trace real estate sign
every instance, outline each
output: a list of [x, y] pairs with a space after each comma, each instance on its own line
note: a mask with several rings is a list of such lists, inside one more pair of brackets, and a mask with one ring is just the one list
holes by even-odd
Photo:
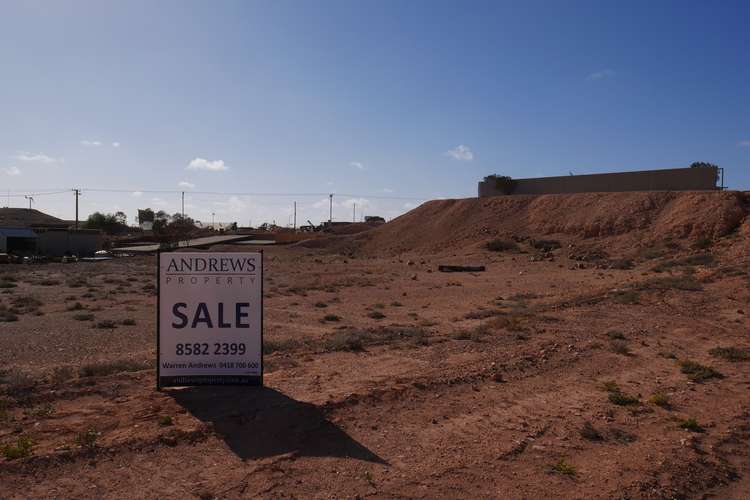
[[200, 385], [262, 385], [262, 322], [263, 318], [262, 267], [262, 253], [204, 252], [159, 252], [158, 262], [157, 387]]

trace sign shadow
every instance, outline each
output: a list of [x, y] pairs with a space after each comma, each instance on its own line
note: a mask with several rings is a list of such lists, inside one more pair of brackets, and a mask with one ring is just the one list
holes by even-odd
[[387, 465], [386, 461], [352, 438], [347, 433], [327, 419], [322, 409], [313, 404], [295, 400], [274, 389], [263, 387], [221, 386], [199, 386], [165, 392], [200, 421], [211, 424], [216, 432], [236, 455], [244, 460], [270, 457], [288, 453], [295, 453], [301, 456], [350, 458]]

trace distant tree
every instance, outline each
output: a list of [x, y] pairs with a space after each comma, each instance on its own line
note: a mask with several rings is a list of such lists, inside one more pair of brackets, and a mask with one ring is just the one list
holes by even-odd
[[690, 166], [690, 168], [720, 168], [716, 165], [711, 163], [705, 162], [693, 162]]
[[97, 229], [109, 234], [121, 234], [128, 231], [125, 214], [121, 212], [117, 212], [116, 214], [104, 214], [99, 212], [95, 212], [89, 216], [84, 226], [89, 229]]
[[153, 231], [158, 241], [165, 247], [173, 247], [182, 241], [188, 241], [197, 228], [194, 220], [187, 216], [177, 213], [171, 216], [162, 211], [158, 211], [154, 222]]

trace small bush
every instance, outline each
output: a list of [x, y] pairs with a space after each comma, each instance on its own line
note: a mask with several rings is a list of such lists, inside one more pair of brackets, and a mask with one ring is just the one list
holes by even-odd
[[631, 290], [618, 290], [611, 294], [612, 299], [616, 302], [622, 304], [634, 305], [639, 303], [640, 299], [640, 295], [637, 291]]
[[599, 431], [587, 420], [583, 425], [579, 432], [581, 436], [585, 439], [592, 441], [602, 441], [603, 437]]
[[712, 378], [724, 378], [723, 374], [719, 372], [712, 367], [701, 364], [690, 360], [685, 360], [680, 363], [681, 372], [687, 375], [690, 380], [697, 383], [701, 383]]
[[325, 346], [328, 351], [351, 351], [356, 352], [364, 350], [364, 345], [366, 336], [362, 333], [357, 331], [343, 332], [338, 332], [331, 337], [326, 339]]
[[621, 331], [613, 330], [606, 333], [606, 334], [610, 339], [617, 340], [624, 340], [626, 339], [625, 335]]
[[376, 310], [368, 313], [367, 316], [372, 319], [380, 320], [385, 318], [387, 316], [381, 312]]
[[712, 356], [722, 358], [732, 362], [741, 362], [750, 360], [750, 349], [734, 347], [717, 347], [710, 350], [709, 353]]
[[712, 244], [712, 240], [706, 237], [702, 237], [700, 238], [694, 242], [693, 246], [694, 248], [704, 250], [710, 248]]
[[104, 376], [116, 373], [127, 372], [133, 372], [148, 369], [153, 367], [153, 364], [131, 360], [117, 360], [113, 361], [87, 364], [80, 367], [79, 372], [79, 377], [85, 377]]
[[291, 350], [300, 346], [300, 342], [294, 339], [272, 340], [263, 340], [263, 354], [271, 354], [275, 352], [281, 352]]
[[519, 249], [518, 245], [514, 242], [509, 240], [495, 239], [486, 242], [486, 248], [491, 251], [498, 252], [504, 252], [508, 251], [513, 252], [517, 252]]
[[649, 402], [653, 404], [661, 407], [667, 409], [671, 407], [669, 396], [666, 393], [658, 392], [653, 394], [653, 395], [649, 397]]
[[682, 420], [679, 425], [680, 428], [687, 430], [691, 432], [703, 432], [704, 430], [702, 426], [700, 426], [695, 418], [687, 418], [689, 419]]
[[121, 324], [125, 326], [134, 326], [136, 325], [136, 321], [134, 319], [130, 318], [126, 318], [121, 321]]
[[67, 307], [66, 309], [69, 311], [74, 311], [83, 310], [84, 308], [84, 306], [79, 302], [75, 302], [75, 303], [68, 306]]
[[324, 316], [323, 320], [327, 322], [336, 322], [340, 321], [341, 318], [338, 315], [334, 314], [328, 314]]
[[94, 315], [90, 313], [79, 313], [72, 316], [73, 319], [79, 321], [87, 321], [92, 320], [94, 319]]
[[393, 307], [402, 307], [403, 305], [403, 304], [397, 301], [392, 301], [390, 305]]
[[629, 406], [636, 405], [640, 403], [639, 399], [635, 396], [628, 395], [618, 390], [609, 393], [609, 401], [614, 404], [621, 406]]
[[6, 460], [13, 460], [27, 457], [31, 455], [33, 444], [33, 440], [28, 436], [19, 436], [15, 445], [10, 444], [2, 446], [2, 453]]
[[100, 329], [115, 329], [116, 325], [114, 321], [110, 320], [101, 320], [95, 324], [95, 328]]
[[16, 283], [7, 281], [0, 281], [0, 289], [6, 289], [15, 288], [17, 287]]
[[329, 305], [323, 302], [316, 302], [314, 305], [314, 307], [319, 308], [327, 308], [328, 306]]
[[53, 286], [60, 285], [60, 281], [55, 279], [45, 279], [38, 282], [38, 284], [42, 286]]
[[564, 458], [561, 458], [557, 463], [552, 466], [552, 470], [557, 473], [570, 476], [576, 476], [576, 470], [574, 466], [566, 462]]
[[173, 420], [171, 416], [163, 416], [159, 418], [159, 425], [162, 426], [172, 426], [173, 424]]
[[75, 439], [75, 444], [76, 444], [83, 449], [90, 452], [96, 450], [96, 443], [98, 439], [99, 435], [98, 431], [94, 427], [90, 427], [86, 430], [78, 433]]
[[628, 356], [632, 355], [632, 354], [626, 342], [620, 340], [616, 340], [611, 343], [611, 351], [617, 354]]

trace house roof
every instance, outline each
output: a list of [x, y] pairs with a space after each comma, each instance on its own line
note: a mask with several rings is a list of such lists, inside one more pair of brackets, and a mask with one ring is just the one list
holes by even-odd
[[65, 228], [69, 226], [68, 222], [41, 212], [35, 209], [19, 208], [0, 208], [0, 227], [31, 227], [35, 226], [46, 227], [60, 227]]

